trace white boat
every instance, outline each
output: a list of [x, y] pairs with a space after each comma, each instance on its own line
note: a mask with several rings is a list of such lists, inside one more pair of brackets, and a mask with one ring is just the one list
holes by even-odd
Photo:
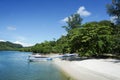
[[28, 59], [30, 62], [34, 62], [43, 61], [51, 61], [52, 59], [52, 58], [40, 55], [30, 55]]

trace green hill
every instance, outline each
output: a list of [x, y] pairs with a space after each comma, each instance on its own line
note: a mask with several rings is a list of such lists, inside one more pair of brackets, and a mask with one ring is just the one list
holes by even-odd
[[5, 42], [0, 42], [0, 50], [17, 50], [18, 48], [22, 48], [23, 46], [19, 44], [12, 43], [12, 42], [7, 41]]

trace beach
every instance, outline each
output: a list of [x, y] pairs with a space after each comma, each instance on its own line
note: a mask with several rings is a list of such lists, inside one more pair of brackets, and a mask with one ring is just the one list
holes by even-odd
[[69, 61], [57, 59], [55, 59], [54, 62], [58, 67], [71, 77], [75, 80], [120, 80], [120, 60], [112, 59], [90, 59], [75, 61]]

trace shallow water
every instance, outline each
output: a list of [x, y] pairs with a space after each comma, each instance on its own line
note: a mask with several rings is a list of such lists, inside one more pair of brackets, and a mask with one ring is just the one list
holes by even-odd
[[32, 54], [28, 52], [9, 51], [0, 51], [0, 80], [67, 80], [67, 77], [63, 74], [62, 73], [59, 68], [56, 67], [52, 62], [52, 61], [37, 62], [33, 62], [29, 63], [27, 59], [28, 59], [28, 55]]

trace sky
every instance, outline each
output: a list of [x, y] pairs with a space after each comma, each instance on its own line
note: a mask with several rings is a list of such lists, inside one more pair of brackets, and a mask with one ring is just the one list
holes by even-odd
[[37, 43], [40, 43], [45, 41], [45, 40], [49, 41], [55, 39], [59, 39], [61, 36], [66, 34], [66, 32], [64, 28], [61, 27], [67, 25], [66, 22], [68, 17], [73, 14], [78, 13], [83, 19], [82, 24], [83, 22], [83, 24], [87, 22], [105, 20], [109, 20], [110, 18], [106, 11], [106, 4], [111, 3], [111, 0], [0, 0], [0, 41], [10, 41], [10, 42], [22, 44], [24, 46], [31, 46]]

